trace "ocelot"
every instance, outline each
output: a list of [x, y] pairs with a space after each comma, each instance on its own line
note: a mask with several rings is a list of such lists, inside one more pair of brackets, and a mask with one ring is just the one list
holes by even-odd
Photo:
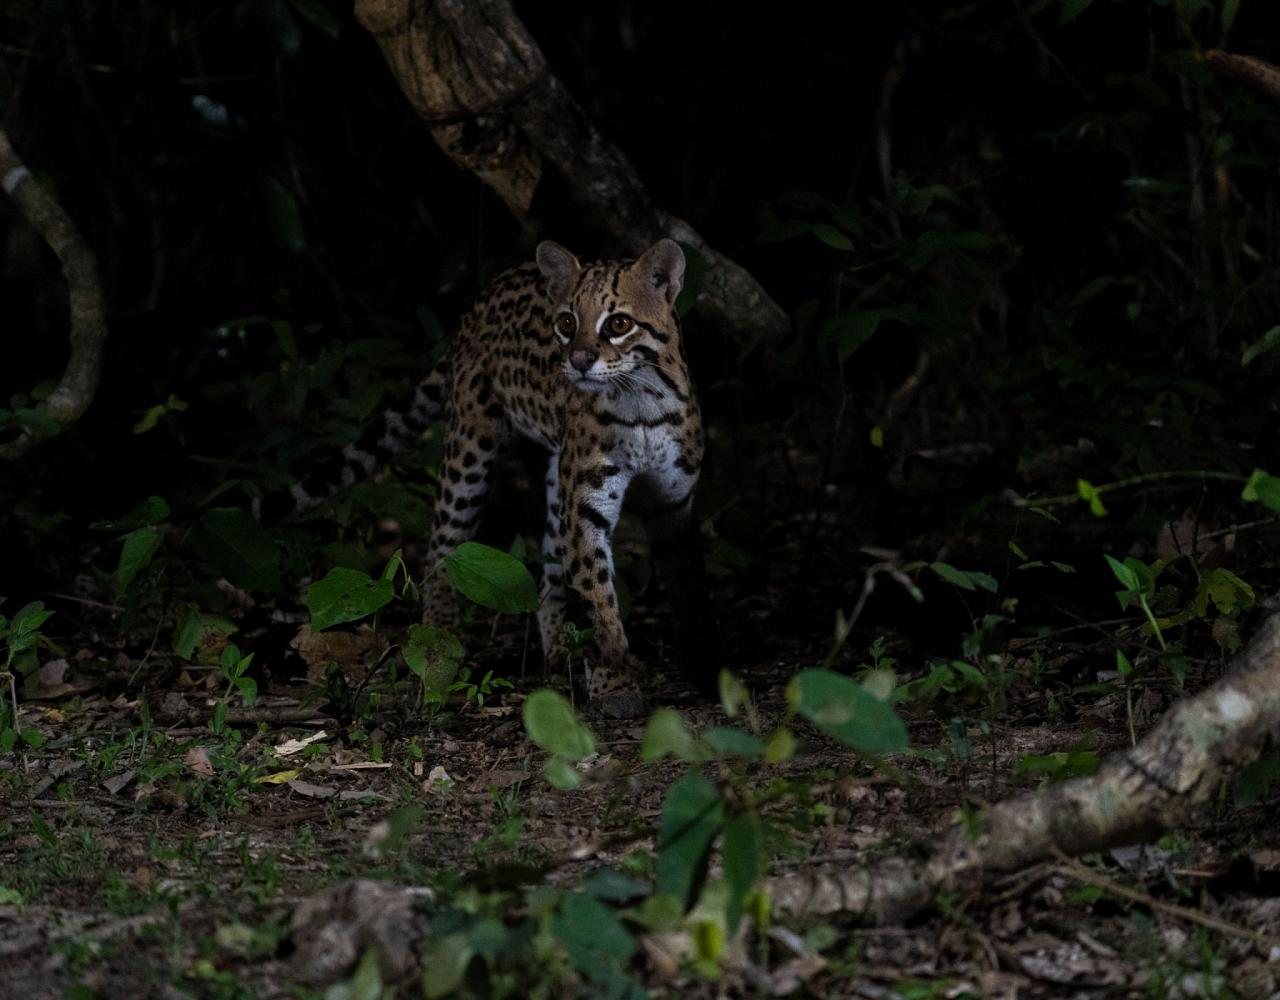
[[[547, 507], [538, 621], [543, 651], [549, 663], [563, 658], [566, 602], [577, 601], [592, 632], [592, 649], [586, 657], [586, 688], [594, 711], [613, 717], [634, 717], [645, 708], [639, 674], [620, 619], [615, 585], [612, 537], [625, 497], [644, 515], [656, 568], [665, 579], [676, 613], [677, 650], [686, 673], [703, 689], [714, 689], [712, 620], [692, 502], [704, 450], [700, 411], [684, 353], [675, 302], [684, 281], [685, 259], [679, 244], [663, 238], [635, 260], [581, 264], [573, 254], [551, 241], [538, 245], [535, 261], [504, 272], [464, 316], [445, 360], [418, 385], [407, 409], [386, 411], [356, 444], [345, 449], [339, 478], [346, 485], [371, 473], [378, 455], [399, 450], [442, 414], [445, 421], [444, 445], [424, 589], [424, 621], [448, 627], [458, 625], [458, 604], [440, 566], [447, 555], [474, 534], [501, 444], [513, 431], [544, 447], [550, 456], [545, 482]], [[287, 503], [303, 507], [333, 488], [318, 486], [325, 475], [316, 473], [294, 487]]]

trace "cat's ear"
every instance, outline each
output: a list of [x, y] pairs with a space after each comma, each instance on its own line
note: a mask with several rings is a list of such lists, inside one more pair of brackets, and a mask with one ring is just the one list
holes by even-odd
[[573, 254], [555, 242], [543, 241], [537, 247], [535, 256], [537, 264], [547, 283], [549, 295], [553, 301], [560, 302], [567, 298], [572, 289], [581, 269], [579, 262]]
[[636, 260], [632, 269], [648, 285], [662, 294], [668, 305], [673, 305], [681, 290], [686, 267], [685, 255], [678, 243], [668, 238], [657, 241]]

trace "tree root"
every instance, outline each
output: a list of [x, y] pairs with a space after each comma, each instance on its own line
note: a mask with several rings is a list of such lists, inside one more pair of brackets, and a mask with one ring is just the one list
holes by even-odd
[[[96, 257], [70, 218], [50, 192], [33, 180], [30, 172], [14, 150], [4, 129], [0, 127], [0, 186], [59, 258], [67, 285], [70, 310], [70, 356], [59, 383], [38, 408], [56, 423], [65, 427], [76, 422], [92, 402], [100, 377], [107, 329], [103, 293], [99, 279]], [[37, 427], [29, 427], [17, 437], [0, 445], [0, 459], [13, 460], [24, 454], [49, 433]]]

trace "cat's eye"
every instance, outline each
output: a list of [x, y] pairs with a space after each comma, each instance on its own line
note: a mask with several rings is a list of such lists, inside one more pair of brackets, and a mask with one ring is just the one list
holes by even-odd
[[630, 332], [634, 327], [634, 321], [628, 316], [621, 314], [614, 314], [608, 321], [608, 329], [611, 336], [615, 337], [624, 335]]
[[573, 314], [566, 312], [558, 315], [555, 321], [555, 329], [557, 333], [564, 337], [568, 337], [572, 336], [576, 329], [576, 320]]

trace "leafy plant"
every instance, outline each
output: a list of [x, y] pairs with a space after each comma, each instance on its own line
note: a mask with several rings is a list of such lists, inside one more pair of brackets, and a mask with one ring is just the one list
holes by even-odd
[[39, 645], [49, 642], [40, 632], [41, 627], [54, 613], [44, 608], [43, 602], [37, 601], [25, 605], [16, 612], [11, 620], [0, 614], [0, 649], [4, 656], [4, 665], [0, 673], [0, 682], [7, 681], [9, 698], [7, 706], [0, 704], [0, 750], [10, 753], [20, 738], [28, 747], [37, 748], [44, 742], [41, 734], [34, 730], [22, 730], [19, 723], [15, 673], [23, 662], [34, 657], [34, 651]]

